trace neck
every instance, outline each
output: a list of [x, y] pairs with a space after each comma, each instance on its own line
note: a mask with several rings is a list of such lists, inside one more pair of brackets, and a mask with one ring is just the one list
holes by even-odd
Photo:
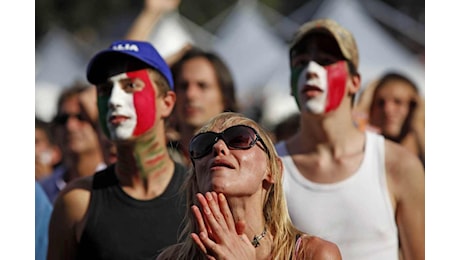
[[257, 251], [258, 259], [264, 259], [271, 254], [271, 248], [272, 240], [269, 228], [266, 224], [263, 214], [263, 203], [262, 198], [265, 197], [258, 194], [254, 196], [243, 198], [239, 197], [228, 197], [227, 200], [230, 208], [231, 208], [235, 223], [236, 223], [244, 220], [245, 226], [244, 232], [251, 242], [256, 237]]
[[174, 172], [174, 163], [170, 158], [166, 148], [164, 136], [156, 135], [154, 131], [150, 131], [131, 142], [117, 143], [117, 154], [116, 173], [121, 186], [132, 196], [138, 198], [151, 198], [155, 197], [163, 192], [167, 186]]
[[355, 143], [356, 138], [362, 138], [363, 134], [359, 130], [354, 124], [352, 120], [351, 115], [348, 110], [343, 109], [330, 112], [326, 115], [319, 116], [307, 114], [303, 114], [301, 120], [300, 129], [288, 142], [289, 148], [298, 152], [306, 153], [321, 150], [329, 150], [335, 157], [339, 157], [344, 154], [354, 152], [354, 148], [349, 146], [350, 144]]
[[165, 136], [160, 135], [151, 129], [151, 130], [138, 137], [134, 140], [129, 142], [125, 142], [117, 144], [117, 168], [119, 173], [125, 175], [137, 175], [142, 178], [146, 178], [155, 173], [164, 171], [170, 159], [166, 147]]

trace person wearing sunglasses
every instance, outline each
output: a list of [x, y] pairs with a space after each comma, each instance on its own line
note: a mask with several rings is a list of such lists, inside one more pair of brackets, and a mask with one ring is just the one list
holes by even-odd
[[44, 178], [39, 181], [49, 198], [51, 202], [54, 202], [58, 194], [70, 182], [78, 178], [93, 175], [96, 171], [101, 170], [113, 162], [111, 152], [108, 140], [104, 137], [97, 119], [97, 114], [90, 112], [98, 109], [95, 98], [89, 100], [85, 97], [90, 93], [95, 94], [95, 88], [89, 84], [81, 82], [76, 82], [71, 85], [63, 89], [59, 97], [57, 105], [57, 112], [51, 123], [52, 127], [52, 137], [60, 149], [62, 156], [61, 162], [54, 169], [51, 175]]
[[257, 123], [241, 114], [230, 112], [224, 112], [210, 120], [191, 140], [189, 150], [193, 166], [186, 183], [187, 208], [186, 227], [182, 234], [184, 241], [165, 249], [156, 260], [173, 259], [329, 259], [341, 259], [340, 252], [335, 244], [317, 237], [300, 232], [292, 224], [288, 215], [282, 184], [282, 163], [277, 155], [269, 135]]
[[105, 169], [96, 173], [92, 176], [76, 180], [67, 186], [58, 196], [50, 222], [48, 259], [155, 259], [160, 249], [177, 242], [178, 235], [185, 212], [184, 204], [185, 200], [179, 190], [186, 176], [186, 168], [171, 159], [166, 148], [165, 121], [170, 114], [175, 103], [175, 95], [171, 72], [163, 59], [154, 47], [148, 42], [122, 40], [113, 42], [110, 47], [96, 54], [90, 61], [87, 68], [87, 80], [96, 86], [99, 121], [104, 133], [117, 147], [117, 161]]
[[367, 131], [361, 131], [355, 123], [352, 113], [354, 97], [360, 88], [361, 80], [358, 70], [359, 61], [357, 45], [351, 32], [331, 19], [317, 19], [302, 25], [295, 34], [290, 48], [291, 92], [297, 103], [300, 113], [300, 127], [293, 136], [276, 144], [277, 151], [283, 161], [284, 167], [283, 182], [290, 216], [295, 226], [301, 230], [310, 232], [330, 241], [337, 243], [344, 259], [362, 260], [367, 259], [379, 260], [402, 259], [424, 259], [424, 196], [425, 192], [424, 169], [419, 159], [400, 145], [385, 139], [382, 135]]

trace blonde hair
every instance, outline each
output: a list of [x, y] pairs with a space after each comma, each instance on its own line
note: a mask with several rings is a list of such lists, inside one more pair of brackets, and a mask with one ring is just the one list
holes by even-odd
[[[275, 183], [269, 187], [264, 200], [263, 213], [266, 223], [267, 228], [273, 236], [272, 259], [290, 259], [295, 249], [296, 235], [302, 234], [293, 225], [289, 217], [286, 203], [282, 186], [282, 163], [277, 154], [273, 144], [267, 132], [263, 129], [254, 121], [239, 113], [225, 112], [216, 116], [200, 129], [199, 133], [205, 132], [210, 130], [217, 126], [225, 129], [231, 126], [242, 124], [253, 127], [259, 134], [266, 146], [266, 153], [268, 157], [268, 168], [271, 172]], [[191, 232], [199, 233], [198, 227], [190, 209], [192, 205], [198, 205], [195, 194], [199, 192], [197, 182], [195, 169], [193, 166], [185, 183], [187, 202], [187, 212], [185, 220], [187, 224], [181, 235], [184, 242], [168, 247], [163, 254], [161, 259], [207, 259], [190, 237]]]

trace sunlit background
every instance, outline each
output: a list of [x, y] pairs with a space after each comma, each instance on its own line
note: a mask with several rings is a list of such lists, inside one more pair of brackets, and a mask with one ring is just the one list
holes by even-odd
[[[312, 19], [326, 17], [334, 19], [353, 32], [357, 41], [360, 57], [360, 68], [363, 89], [372, 80], [390, 70], [402, 72], [414, 80], [424, 95], [425, 85], [425, 1], [415, 0], [313, 0], [307, 1], [291, 0], [287, 1], [277, 0], [182, 0], [177, 11], [164, 16], [150, 36], [152, 42], [164, 56], [170, 55], [187, 43], [192, 43], [204, 49], [218, 53], [228, 64], [236, 82], [238, 100], [243, 110], [267, 126], [272, 126], [296, 111], [294, 100], [289, 94], [288, 45], [293, 33], [301, 24]], [[48, 121], [54, 116], [57, 97], [61, 89], [77, 81], [86, 81], [85, 70], [90, 57], [113, 41], [123, 37], [144, 4], [144, 0], [106, 0], [90, 1], [36, 0], [36, 9], [35, 106], [36, 116]]]

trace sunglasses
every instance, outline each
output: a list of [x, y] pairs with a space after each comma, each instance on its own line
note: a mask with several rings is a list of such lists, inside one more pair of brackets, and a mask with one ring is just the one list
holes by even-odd
[[225, 143], [229, 149], [233, 149], [244, 150], [249, 149], [255, 145], [257, 141], [261, 142], [266, 152], [268, 150], [265, 144], [259, 135], [256, 130], [251, 127], [243, 125], [237, 125], [225, 129], [222, 133], [211, 132], [207, 132], [201, 133], [195, 136], [191, 141], [189, 147], [189, 151], [191, 159], [198, 159], [203, 157], [210, 153], [214, 144], [221, 138]]
[[75, 118], [79, 120], [80, 121], [88, 121], [86, 117], [81, 113], [77, 114], [70, 114], [64, 113], [57, 116], [56, 116], [55, 121], [57, 124], [64, 125], [68, 123], [66, 122], [70, 119], [68, 118]]

